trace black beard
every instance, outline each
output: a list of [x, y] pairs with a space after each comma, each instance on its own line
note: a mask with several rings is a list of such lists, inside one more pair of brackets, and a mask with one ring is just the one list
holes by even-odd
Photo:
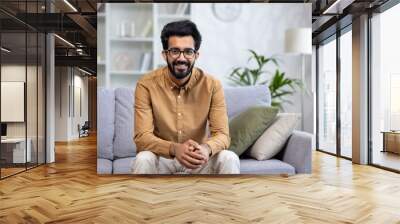
[[[172, 75], [178, 80], [183, 79], [189, 75], [190, 75], [194, 66], [194, 62], [193, 64], [188, 63], [190, 62], [178, 61], [174, 61], [171, 63], [167, 63], [168, 65], [168, 67]], [[181, 64], [185, 64], [188, 68], [186, 72], [175, 72], [174, 68], [173, 67]]]

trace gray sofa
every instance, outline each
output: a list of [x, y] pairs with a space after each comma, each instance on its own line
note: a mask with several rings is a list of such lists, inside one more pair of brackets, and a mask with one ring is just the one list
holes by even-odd
[[[98, 111], [97, 166], [97, 170], [98, 174], [130, 174], [131, 165], [135, 161], [136, 149], [133, 139], [133, 112], [134, 90], [127, 88], [107, 89], [99, 88], [98, 93]], [[241, 174], [285, 174], [292, 175], [298, 173], [311, 173], [311, 160], [312, 138], [310, 134], [298, 131], [294, 131], [288, 140], [283, 150], [271, 160], [259, 161], [246, 157], [240, 157]], [[268, 88], [266, 85], [261, 86], [241, 87], [232, 87], [224, 89], [227, 107], [228, 117], [230, 119], [253, 105], [270, 105], [271, 100]]]

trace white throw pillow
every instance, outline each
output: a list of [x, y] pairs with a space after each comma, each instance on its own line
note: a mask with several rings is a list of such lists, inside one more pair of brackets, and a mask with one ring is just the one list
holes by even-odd
[[292, 113], [280, 113], [277, 117], [273, 124], [265, 130], [263, 134], [259, 137], [247, 153], [251, 157], [258, 160], [266, 160], [271, 158], [281, 151], [284, 146], [287, 140], [290, 136], [297, 125], [300, 119], [300, 114]]

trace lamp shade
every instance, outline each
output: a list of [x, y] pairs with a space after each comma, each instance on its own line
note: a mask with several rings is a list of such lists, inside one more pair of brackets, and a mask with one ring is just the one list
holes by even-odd
[[290, 29], [286, 30], [285, 35], [285, 52], [291, 54], [312, 54], [312, 37], [311, 28], [292, 28], [294, 29]]

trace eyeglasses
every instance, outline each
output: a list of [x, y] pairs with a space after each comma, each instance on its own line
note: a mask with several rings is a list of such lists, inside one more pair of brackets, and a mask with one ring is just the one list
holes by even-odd
[[176, 48], [172, 48], [164, 51], [169, 54], [172, 58], [176, 58], [180, 57], [181, 53], [183, 53], [184, 57], [187, 59], [191, 59], [195, 56], [196, 50], [189, 48], [187, 48], [181, 51], [180, 49]]

